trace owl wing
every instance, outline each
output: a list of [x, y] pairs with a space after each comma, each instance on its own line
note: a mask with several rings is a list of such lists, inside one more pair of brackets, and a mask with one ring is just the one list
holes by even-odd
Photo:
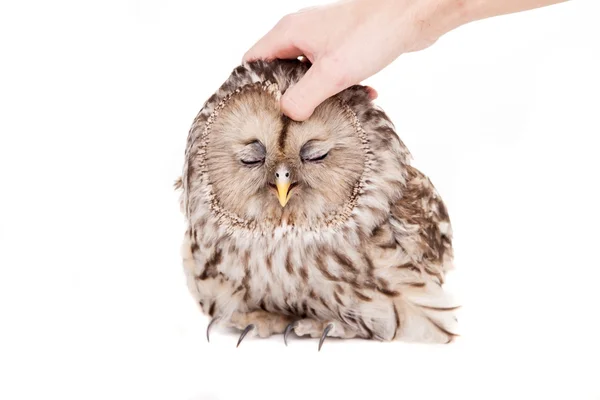
[[401, 199], [391, 206], [390, 223], [395, 241], [403, 250], [412, 262], [413, 266], [428, 274], [442, 285], [446, 273], [453, 268], [452, 229], [447, 209], [432, 183], [428, 178], [415, 168], [407, 165], [407, 183]]
[[379, 266], [379, 273], [388, 285], [388, 291], [392, 296], [401, 292], [402, 296], [392, 297], [396, 313], [397, 329], [393, 337], [439, 342], [451, 342], [456, 335], [456, 320], [454, 312], [458, 307], [452, 297], [442, 287], [446, 272], [453, 268], [452, 232], [449, 217], [445, 206], [430, 180], [414, 167], [407, 166], [407, 178], [402, 198], [391, 205], [390, 214], [386, 223], [374, 230], [371, 240], [372, 245], [370, 254]]

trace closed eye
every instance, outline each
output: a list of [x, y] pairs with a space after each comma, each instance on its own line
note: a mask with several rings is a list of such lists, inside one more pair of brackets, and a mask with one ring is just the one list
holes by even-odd
[[254, 166], [262, 164], [264, 161], [264, 159], [254, 160], [245, 160], [243, 159], [239, 161], [243, 162], [241, 163], [247, 166]]
[[303, 162], [319, 162], [324, 160], [328, 155], [331, 149], [330, 145], [323, 141], [314, 139], [309, 141], [303, 145], [300, 151], [300, 157]]
[[321, 155], [314, 156], [314, 157], [307, 158], [303, 161], [313, 162], [316, 162], [324, 160], [328, 155], [329, 154], [328, 152]]
[[245, 147], [239, 152], [240, 162], [244, 165], [250, 167], [261, 165], [264, 163], [266, 155], [266, 150], [263, 144], [259, 140], [255, 140], [243, 146]]

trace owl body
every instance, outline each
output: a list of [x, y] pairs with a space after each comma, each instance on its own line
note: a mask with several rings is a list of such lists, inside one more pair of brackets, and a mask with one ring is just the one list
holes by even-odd
[[203, 311], [219, 324], [230, 326], [265, 337], [284, 332], [289, 326], [299, 335], [448, 342], [455, 336], [455, 305], [442, 288], [445, 273], [452, 268], [452, 231], [446, 208], [429, 179], [409, 164], [409, 152], [396, 134], [392, 123], [383, 112], [372, 103], [364, 86], [353, 86], [323, 103], [308, 121], [297, 122], [287, 119], [279, 109], [279, 96], [305, 73], [309, 65], [296, 61], [258, 61], [238, 67], [216, 94], [207, 101], [190, 130], [181, 185], [183, 190], [181, 204], [188, 223], [182, 248], [183, 261], [189, 289]]

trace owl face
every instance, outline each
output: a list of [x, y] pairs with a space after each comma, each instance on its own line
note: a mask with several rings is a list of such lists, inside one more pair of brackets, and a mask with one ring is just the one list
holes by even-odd
[[326, 217], [337, 214], [351, 198], [361, 178], [365, 165], [365, 150], [350, 115], [340, 102], [333, 97], [317, 108], [309, 120], [302, 122], [290, 120], [281, 113], [277, 99], [270, 93], [256, 87], [233, 95], [216, 117], [211, 127], [206, 148], [206, 162], [208, 177], [214, 194], [221, 208], [251, 223], [279, 226], [283, 224], [310, 227], [318, 226]]

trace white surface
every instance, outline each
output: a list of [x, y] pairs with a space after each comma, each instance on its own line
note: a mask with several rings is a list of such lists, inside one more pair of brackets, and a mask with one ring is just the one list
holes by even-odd
[[281, 338], [247, 340], [236, 350], [237, 336], [214, 330], [210, 345], [205, 340], [206, 320], [187, 293], [178, 250], [184, 225], [171, 184], [180, 172], [188, 128], [205, 99], [222, 83], [250, 45], [284, 14], [312, 4], [306, 1], [137, 1], [3, 1], [0, 5], [0, 335], [0, 399], [339, 399], [552, 399], [600, 399], [599, 376], [600, 237], [599, 158], [600, 31], [598, 2], [581, 0], [541, 10], [474, 23], [449, 34], [427, 51], [405, 56], [368, 82], [380, 92], [379, 104], [389, 113], [420, 168], [429, 175], [447, 202], [454, 226], [457, 270], [450, 277], [450, 287], [464, 305], [459, 317], [463, 337], [453, 345], [443, 347], [328, 340], [319, 354], [316, 340], [293, 339], [286, 349]]

